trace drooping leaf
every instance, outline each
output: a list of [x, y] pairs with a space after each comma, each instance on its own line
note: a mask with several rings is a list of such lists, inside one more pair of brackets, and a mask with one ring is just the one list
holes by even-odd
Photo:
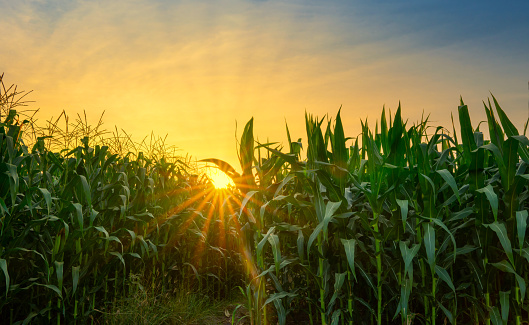
[[440, 303], [438, 305], [441, 309], [452, 325], [454, 322], [454, 320], [452, 312], [451, 312], [445, 307]]
[[446, 269], [438, 265], [435, 266], [435, 271], [437, 275], [438, 275], [440, 279], [447, 283], [447, 284], [452, 290], [455, 293], [456, 290], [450, 277], [450, 276], [446, 270]]
[[408, 212], [408, 200], [402, 200], [396, 199], [396, 203], [399, 205], [401, 213], [402, 222], [404, 232], [406, 229], [406, 224]]
[[307, 259], [310, 255], [310, 249], [312, 245], [312, 244], [317, 237], [321, 231], [324, 225], [324, 222], [322, 222], [317, 225], [312, 233], [309, 238], [307, 246]]
[[501, 316], [504, 324], [507, 324], [508, 320], [509, 312], [509, 304], [510, 306], [509, 299], [510, 291], [505, 292], [501, 290], [499, 294], [500, 298]]
[[58, 286], [59, 290], [62, 291], [63, 279], [63, 270], [64, 262], [55, 261], [54, 263], [55, 265], [55, 271], [57, 276]]
[[400, 240], [399, 245], [402, 257], [404, 261], [404, 276], [405, 276], [409, 273], [411, 278], [413, 278], [413, 268], [410, 269], [413, 259], [417, 254], [421, 246], [421, 244], [414, 244], [411, 249], [409, 248], [408, 247], [406, 242]]
[[7, 267], [7, 261], [4, 259], [0, 259], [0, 270], [1, 268], [4, 274], [6, 286], [6, 292], [5, 294], [7, 299], [7, 297], [10, 286], [10, 279]]
[[423, 223], [424, 234], [424, 238], [423, 239], [427, 257], [427, 261], [430, 266], [430, 267], [433, 271], [435, 264], [435, 230], [433, 226], [428, 222]]
[[488, 227], [496, 233], [504, 250], [512, 265], [514, 265], [514, 259], [512, 249], [511, 242], [508, 237], [507, 231], [505, 225], [496, 221], [493, 223], [489, 224], [485, 224], [482, 226]]
[[516, 211], [517, 231], [519, 247], [521, 249], [524, 245], [525, 235], [527, 227], [528, 211], [526, 210], [522, 210], [524, 211]]
[[451, 173], [447, 170], [445, 169], [441, 169], [443, 170], [438, 170], [436, 171], [445, 181], [450, 187], [453, 191], [459, 202], [461, 202], [459, 191], [457, 184], [454, 178]]
[[299, 257], [302, 263], [303, 263], [304, 259], [304, 236], [302, 231], [300, 230], [298, 230], [297, 244], [298, 254]]
[[485, 187], [477, 190], [476, 191], [476, 192], [485, 194], [491, 206], [493, 213], [495, 222], [496, 220], [497, 222], [498, 208], [498, 198], [491, 185], [490, 184]]
[[279, 276], [280, 265], [281, 261], [281, 254], [279, 244], [279, 237], [275, 234], [270, 234], [268, 240], [272, 247], [273, 254], [276, 271], [276, 275]]
[[345, 250], [348, 263], [351, 271], [356, 281], [356, 275], [354, 262], [355, 258], [355, 251], [356, 241], [355, 239], [351, 239], [347, 240], [342, 238], [341, 241], [343, 245]]
[[79, 281], [80, 270], [80, 266], [72, 266], [72, 279], [73, 283], [72, 292], [72, 296], [76, 292]]

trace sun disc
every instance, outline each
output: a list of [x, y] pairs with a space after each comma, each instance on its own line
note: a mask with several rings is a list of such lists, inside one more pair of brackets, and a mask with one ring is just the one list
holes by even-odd
[[232, 179], [225, 173], [220, 170], [220, 169], [212, 167], [208, 167], [207, 170], [207, 174], [216, 189], [226, 189], [230, 187], [234, 187], [235, 185]]

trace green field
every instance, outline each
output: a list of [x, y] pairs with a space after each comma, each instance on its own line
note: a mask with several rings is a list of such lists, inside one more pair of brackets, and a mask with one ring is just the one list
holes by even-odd
[[487, 122], [472, 125], [468, 108], [462, 100], [458, 109], [459, 125], [435, 126], [426, 119], [414, 124], [407, 121], [399, 108], [394, 113], [383, 111], [375, 127], [362, 123], [362, 135], [350, 139], [343, 127], [339, 111], [335, 118], [306, 115], [304, 142], [293, 140], [286, 126], [288, 144], [260, 143], [253, 136], [253, 119], [246, 124], [239, 145], [240, 171], [213, 157], [203, 162], [214, 163], [234, 179], [235, 187], [217, 190], [195, 161], [176, 155], [174, 148], [166, 145], [163, 138], [151, 137], [137, 144], [124, 131], [104, 132], [101, 123], [91, 128], [81, 116], [71, 123], [66, 115], [37, 128], [23, 106], [24, 94], [2, 84], [0, 95], [0, 324], [39, 324], [458, 324], [529, 324], [529, 301], [526, 287], [529, 280], [529, 245], [527, 230], [529, 186], [529, 139], [513, 125], [494, 97], [484, 102]]

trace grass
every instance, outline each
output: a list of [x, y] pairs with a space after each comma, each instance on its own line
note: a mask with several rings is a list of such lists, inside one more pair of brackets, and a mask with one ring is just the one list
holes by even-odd
[[161, 293], [159, 287], [158, 290], [146, 289], [145, 284], [141, 284], [141, 277], [131, 277], [131, 281], [133, 285], [132, 292], [126, 297], [119, 298], [112, 303], [102, 315], [100, 322], [102, 324], [129, 324], [133, 325], [154, 324], [172, 324], [191, 325], [210, 324], [214, 325], [231, 324], [232, 317], [231, 313], [240, 297], [235, 297], [218, 301], [195, 291], [186, 290], [186, 288], [178, 287], [173, 288], [171, 292]]

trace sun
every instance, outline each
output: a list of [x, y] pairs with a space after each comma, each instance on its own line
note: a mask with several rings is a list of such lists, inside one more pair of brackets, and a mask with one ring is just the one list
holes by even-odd
[[235, 185], [233, 181], [229, 176], [219, 169], [215, 167], [206, 167], [206, 173], [207, 175], [211, 180], [216, 190], [217, 189], [227, 189], [230, 187], [235, 187]]

